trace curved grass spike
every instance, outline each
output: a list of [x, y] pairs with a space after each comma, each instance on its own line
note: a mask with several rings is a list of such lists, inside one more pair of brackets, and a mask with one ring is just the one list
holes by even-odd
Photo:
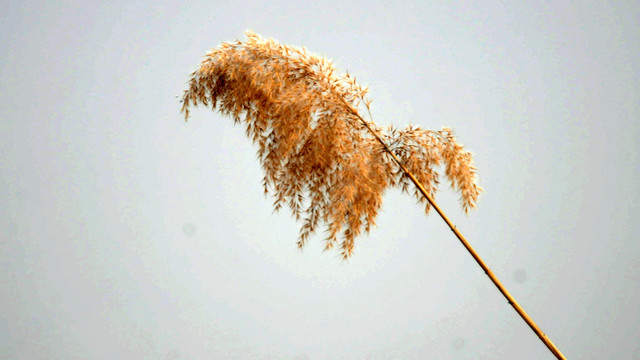
[[311, 234], [322, 225], [326, 226], [325, 250], [331, 249], [339, 243], [341, 255], [345, 261], [352, 255], [356, 238], [363, 232], [369, 231], [381, 206], [384, 190], [393, 185], [408, 193], [412, 183], [416, 186], [412, 192], [417, 200], [425, 204], [425, 213], [434, 208], [517, 312], [559, 360], [565, 358], [517, 303], [433, 200], [439, 184], [439, 175], [435, 168], [442, 164], [453, 189], [459, 190], [461, 207], [466, 212], [475, 207], [480, 191], [472, 155], [456, 142], [453, 132], [447, 128], [437, 131], [426, 130], [412, 126], [399, 130], [392, 127], [382, 128], [359, 114], [358, 107], [369, 109], [368, 89], [359, 85], [350, 74], [338, 75], [330, 60], [309, 53], [304, 49], [283, 45], [247, 30], [246, 40], [222, 44], [208, 53], [197, 70], [193, 72], [182, 98], [185, 121], [189, 116], [189, 107], [202, 104], [233, 118], [234, 122], [244, 124], [247, 136], [258, 146], [258, 157], [264, 172], [263, 183], [265, 192], [274, 195], [274, 207], [277, 211], [284, 205], [289, 207], [294, 217], [302, 222], [297, 245], [302, 248]]

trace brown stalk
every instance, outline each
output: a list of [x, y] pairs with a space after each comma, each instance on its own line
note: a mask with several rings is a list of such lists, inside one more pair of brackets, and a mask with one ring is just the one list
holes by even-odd
[[357, 117], [383, 147], [386, 152], [392, 157], [397, 164], [410, 179], [419, 190], [429, 203], [437, 212], [453, 232], [459, 240], [498, 289], [502, 293], [509, 303], [533, 331], [554, 355], [557, 359], [566, 360], [566, 358], [555, 345], [542, 331], [513, 297], [482, 259], [472, 246], [443, 212], [432, 197], [424, 187], [415, 177], [403, 164], [400, 160], [389, 148], [386, 144], [352, 106], [342, 99], [341, 100], [350, 112]]
[[[525, 312], [434, 201], [434, 195], [439, 181], [435, 166], [442, 164], [453, 188], [461, 192], [461, 203], [465, 212], [474, 207], [481, 189], [478, 185], [471, 154], [456, 142], [451, 130], [430, 131], [410, 126], [403, 131], [391, 127], [385, 134], [372, 122], [366, 121], [356, 110], [361, 100], [370, 108], [366, 97], [367, 89], [359, 86], [353, 77], [335, 75], [333, 66], [328, 59], [312, 55], [301, 49], [286, 46], [247, 31], [248, 41], [225, 43], [208, 53], [198, 70], [192, 73], [188, 88], [182, 98], [185, 120], [189, 115], [189, 107], [201, 104], [217, 109], [223, 114], [232, 116], [235, 123], [245, 123], [248, 137], [258, 146], [258, 156], [264, 171], [263, 184], [266, 192], [273, 192], [275, 210], [287, 204], [295, 218], [302, 221], [298, 245], [301, 249], [310, 235], [323, 223], [327, 226], [326, 250], [333, 248], [341, 231], [343, 235], [340, 247], [343, 259], [348, 259], [354, 249], [354, 240], [360, 233], [368, 233], [382, 204], [382, 196], [386, 188], [393, 186], [408, 192], [409, 180], [417, 187], [413, 194], [421, 202], [427, 201], [426, 212], [433, 207], [515, 310], [558, 359], [566, 359], [563, 355]], [[303, 201], [308, 195], [309, 203]]]

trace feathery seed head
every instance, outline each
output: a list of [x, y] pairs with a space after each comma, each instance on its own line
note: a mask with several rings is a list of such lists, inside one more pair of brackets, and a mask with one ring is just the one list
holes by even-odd
[[[251, 31], [246, 31], [246, 40], [222, 44], [208, 53], [197, 71], [193, 72], [182, 98], [185, 121], [189, 116], [189, 107], [202, 104], [233, 118], [234, 122], [245, 124], [247, 136], [257, 145], [258, 158], [264, 171], [263, 183], [265, 191], [273, 194], [275, 210], [286, 204], [297, 219], [302, 221], [297, 245], [302, 248], [309, 237], [322, 223], [327, 226], [325, 249], [332, 249], [341, 237], [340, 250], [344, 260], [352, 254], [356, 237], [370, 229], [381, 206], [384, 191], [390, 186], [396, 186], [408, 192], [410, 180], [387, 151], [392, 150], [400, 161], [433, 196], [439, 183], [435, 167], [444, 163], [445, 174], [461, 195], [460, 201], [465, 212], [474, 207], [480, 192], [471, 154], [465, 151], [448, 128], [432, 131], [410, 126], [403, 130], [380, 128], [370, 120], [365, 120], [356, 110], [362, 105], [369, 111], [368, 89], [357, 84], [356, 79], [349, 74], [338, 76], [331, 60], [310, 54], [304, 49], [280, 44], [271, 39], [264, 39]], [[421, 203], [427, 201], [416, 189], [413, 193]], [[425, 211], [430, 209], [428, 202]]]

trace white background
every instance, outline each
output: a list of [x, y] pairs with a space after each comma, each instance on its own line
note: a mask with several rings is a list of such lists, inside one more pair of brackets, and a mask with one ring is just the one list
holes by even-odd
[[333, 59], [338, 69], [347, 70], [370, 89], [374, 120], [381, 125], [411, 123], [430, 129], [452, 126], [461, 142], [474, 153], [484, 192], [477, 210], [465, 217], [446, 181], [436, 200], [538, 325], [570, 359], [633, 359], [640, 350], [638, 207], [640, 116], [640, 8], [632, 1], [533, 2], [459, 1], [446, 2], [342, 1], [307, 2], [293, 1], [134, 1], [1, 1], [0, 10], [0, 359], [551, 359], [551, 354], [510, 306], [434, 212], [427, 217], [411, 197], [389, 190], [376, 229], [356, 242], [355, 256], [347, 263], [340, 262], [337, 252], [322, 253], [322, 233], [313, 238], [301, 254], [295, 247], [298, 226], [285, 210], [272, 215], [271, 198], [263, 197], [254, 146], [244, 136], [244, 130], [209, 109], [196, 110], [188, 123], [183, 122], [178, 99], [205, 52], [225, 41], [241, 39], [246, 29]]

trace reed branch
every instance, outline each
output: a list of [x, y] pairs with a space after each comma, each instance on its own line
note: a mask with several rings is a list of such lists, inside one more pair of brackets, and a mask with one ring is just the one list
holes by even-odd
[[472, 154], [457, 142], [452, 130], [448, 128], [432, 131], [410, 125], [404, 129], [382, 128], [362, 117], [357, 110], [362, 103], [370, 113], [370, 101], [367, 97], [368, 89], [359, 85], [352, 75], [338, 75], [330, 60], [308, 53], [305, 49], [283, 45], [247, 30], [247, 40], [224, 43], [207, 54], [197, 70], [193, 72], [182, 98], [185, 121], [189, 116], [190, 107], [202, 104], [233, 118], [235, 124], [244, 124], [247, 136], [258, 146], [258, 157], [264, 172], [263, 182], [264, 192], [273, 194], [275, 211], [286, 205], [294, 217], [302, 223], [297, 244], [302, 250], [308, 238], [322, 225], [326, 226], [325, 250], [332, 249], [339, 242], [341, 257], [346, 260], [352, 255], [357, 236], [370, 231], [382, 203], [382, 196], [388, 187], [397, 187], [410, 194], [410, 184], [416, 185], [412, 195], [424, 205], [426, 214], [433, 207], [495, 285], [522, 318], [558, 359], [565, 358], [519, 305], [436, 203], [434, 199], [439, 183], [438, 166], [442, 165], [452, 188], [460, 192], [460, 203], [465, 213], [475, 207], [480, 191]]

